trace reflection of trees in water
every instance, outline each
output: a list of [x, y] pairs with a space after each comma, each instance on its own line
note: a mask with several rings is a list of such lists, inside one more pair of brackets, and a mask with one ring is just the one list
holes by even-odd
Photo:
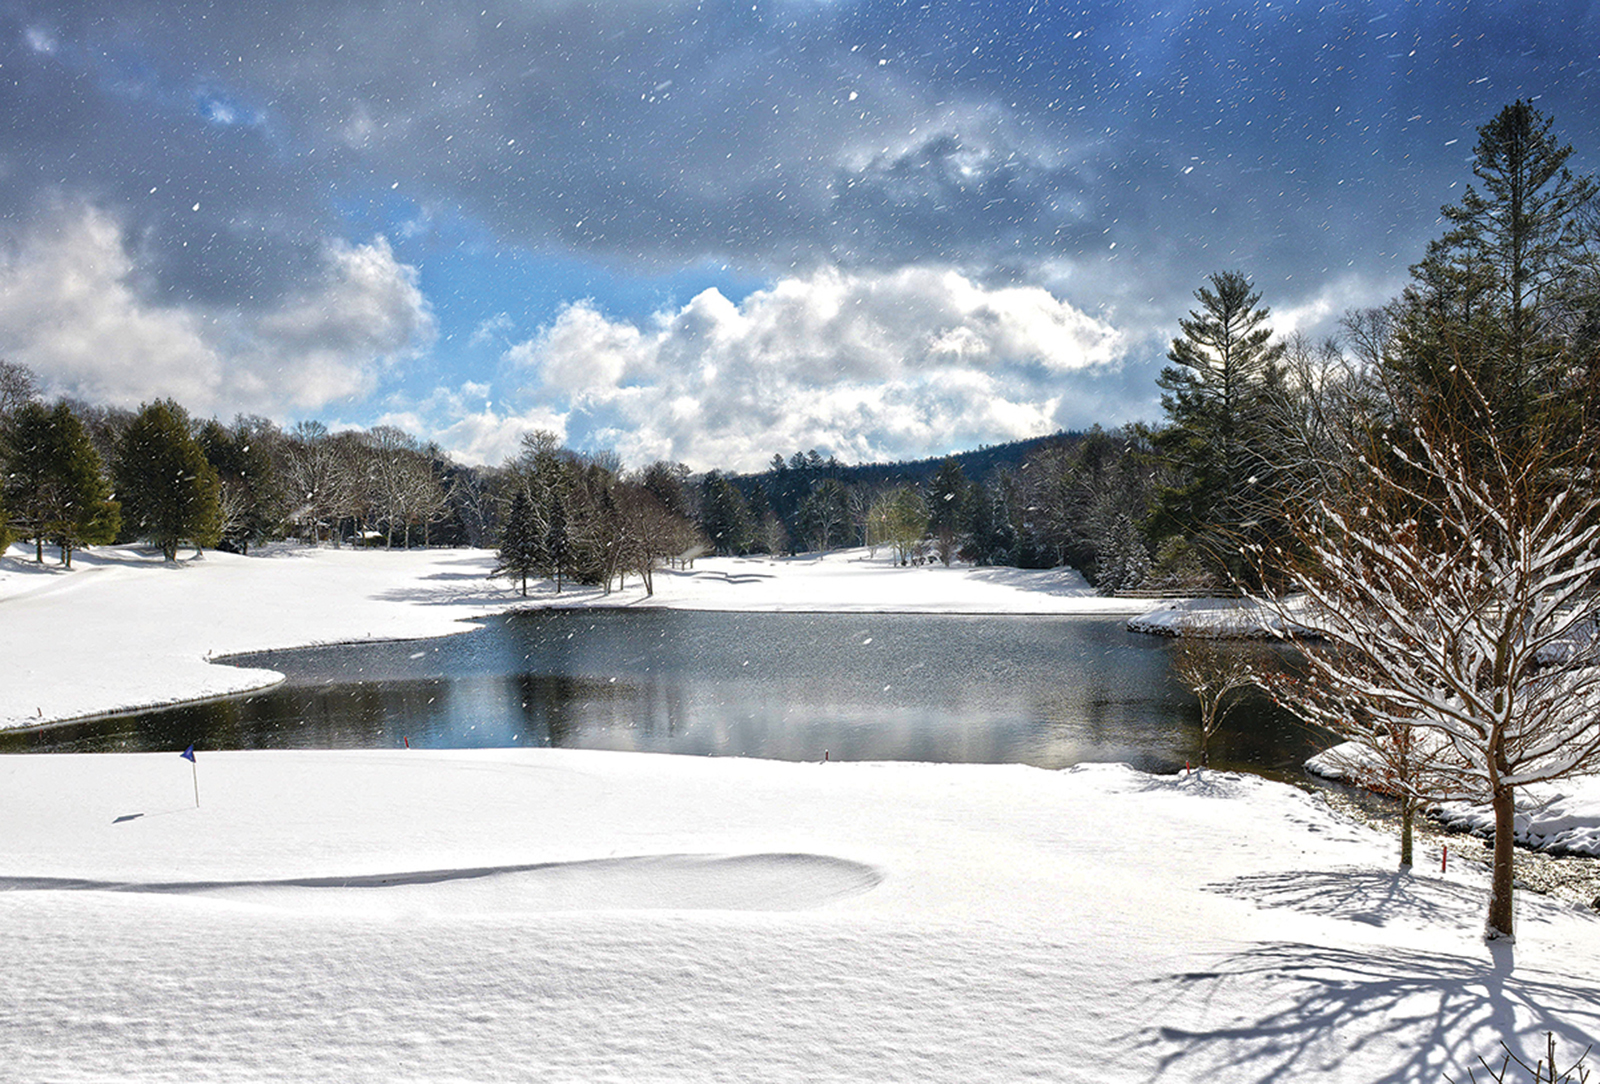
[[[1120, 618], [995, 618], [886, 615], [686, 614], [667, 610], [610, 613], [546, 612], [509, 617], [478, 633], [419, 643], [358, 645], [272, 655], [269, 665], [290, 675], [285, 684], [249, 696], [0, 738], [3, 750], [180, 750], [192, 740], [200, 748], [393, 748], [403, 742], [442, 748], [522, 744], [808, 759], [905, 759], [1032, 763], [1054, 768], [1085, 760], [1124, 760], [1146, 770], [1174, 770], [1197, 750], [1193, 700], [1168, 677], [1166, 640], [1127, 633]], [[1265, 702], [1241, 709], [1212, 743], [1215, 763], [1227, 766], [1297, 764], [1317, 743]]]

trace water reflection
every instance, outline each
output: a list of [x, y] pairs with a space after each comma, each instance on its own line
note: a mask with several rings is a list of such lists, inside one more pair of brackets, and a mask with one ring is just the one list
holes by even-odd
[[[1171, 771], [1196, 758], [1198, 717], [1193, 701], [1168, 675], [1169, 642], [1127, 633], [1118, 618], [723, 614], [658, 611], [535, 612], [492, 620], [481, 632], [431, 641], [344, 646], [252, 656], [237, 661], [288, 673], [287, 683], [260, 694], [0, 738], [0, 750], [143, 750], [183, 748], [330, 748], [554, 746], [815, 760], [830, 758], [1027, 763], [1054, 768], [1084, 761], [1121, 760], [1151, 771]], [[1259, 701], [1238, 709], [1212, 743], [1214, 765], [1293, 770], [1314, 747], [1313, 738], [1269, 704]]]

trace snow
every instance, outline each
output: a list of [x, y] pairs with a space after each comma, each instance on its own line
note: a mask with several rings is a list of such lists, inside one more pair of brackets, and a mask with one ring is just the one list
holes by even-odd
[[692, 570], [656, 572], [654, 597], [647, 598], [638, 580], [611, 594], [569, 586], [558, 596], [546, 585], [532, 586], [526, 601], [504, 581], [486, 579], [495, 559], [489, 551], [443, 549], [396, 551], [275, 546], [247, 558], [214, 551], [165, 564], [158, 553], [131, 547], [104, 547], [76, 555], [72, 571], [32, 563], [32, 549], [17, 544], [0, 564], [0, 656], [8, 660], [7, 684], [0, 694], [0, 730], [230, 694], [272, 685], [282, 677], [271, 671], [211, 665], [208, 659], [221, 655], [334, 642], [431, 637], [469, 630], [471, 619], [523, 606], [654, 606], [709, 610], [1001, 613], [1126, 613], [1142, 605], [1096, 595], [1076, 571], [959, 567], [895, 567], [886, 550], [873, 559], [863, 550], [837, 552], [822, 558], [763, 559], [701, 558]]
[[1171, 599], [1129, 620], [1128, 626], [1131, 631], [1174, 637], [1182, 636], [1216, 638], [1251, 639], [1277, 638], [1282, 636], [1283, 622], [1278, 616], [1256, 601], [1226, 598]]
[[16, 1079], [183, 1081], [549, 1080], [986, 1081], [1102, 1079], [1108, 1064], [1130, 1079], [1242, 1081], [1333, 1073], [1336, 1080], [1439, 1080], [1506, 1038], [1528, 1049], [1549, 1028], [1566, 1047], [1600, 1032], [1600, 918], [1524, 892], [1517, 946], [1490, 948], [1479, 938], [1485, 887], [1478, 872], [1394, 874], [1392, 840], [1338, 818], [1315, 797], [1262, 779], [1214, 773], [1154, 778], [1114, 764], [1052, 772], [1019, 766], [793, 763], [565, 750], [198, 753], [199, 808], [189, 765], [175, 754], [37, 755], [0, 758], [0, 953], [0, 1061]]
[[[1600, 857], [1600, 777], [1581, 776], [1556, 783], [1533, 783], [1518, 789], [1513, 833], [1518, 843], [1533, 849]], [[1362, 769], [1374, 763], [1372, 751], [1362, 743], [1347, 740], [1307, 760], [1306, 769], [1322, 777], [1338, 781], [1351, 780], [1360, 775]], [[1490, 806], [1448, 801], [1429, 808], [1428, 813], [1450, 828], [1493, 838], [1494, 816]]]
[[[295, 1081], [979, 1081], [1129, 1079], [1252, 1081], [1330, 1074], [1337, 1080], [1458, 1080], [1502, 1039], [1531, 1052], [1549, 1029], [1572, 1057], [1600, 1032], [1600, 916], [1523, 891], [1515, 946], [1481, 941], [1487, 886], [1478, 867], [1396, 874], [1393, 839], [1339, 817], [1316, 797], [1260, 778], [1209, 772], [1156, 778], [1116, 764], [1048, 771], [1021, 766], [778, 762], [552, 749], [199, 752], [193, 767], [174, 753], [0, 756], [0, 1074], [14, 1080]], [[360, 552], [280, 548], [247, 559], [214, 553], [170, 567], [135, 550], [95, 550], [71, 574], [0, 563], [0, 717], [12, 724], [218, 692], [275, 676], [207, 665], [207, 655], [323, 641], [438, 635], [521, 599], [483, 578], [490, 556], [466, 551]], [[658, 576], [656, 605], [1101, 613], [1113, 605], [1064, 574], [887, 566], [858, 554], [785, 562], [699, 561], [694, 572]], [[617, 596], [565, 593], [560, 603], [645, 604], [636, 587]]]

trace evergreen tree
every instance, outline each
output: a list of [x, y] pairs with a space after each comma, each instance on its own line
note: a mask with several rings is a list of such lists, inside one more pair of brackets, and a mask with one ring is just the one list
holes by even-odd
[[1162, 370], [1158, 380], [1169, 425], [1154, 437], [1156, 446], [1182, 479], [1159, 494], [1155, 526], [1157, 536], [1181, 534], [1192, 538], [1230, 579], [1239, 580], [1250, 571], [1241, 547], [1257, 539], [1262, 522], [1274, 515], [1266, 404], [1275, 386], [1282, 345], [1273, 343], [1267, 308], [1259, 306], [1260, 296], [1241, 272], [1216, 272], [1194, 293], [1201, 306], [1179, 322], [1183, 335], [1174, 339], [1168, 357], [1174, 364]]
[[1574, 176], [1565, 165], [1573, 149], [1555, 141], [1551, 122], [1525, 101], [1516, 101], [1479, 129], [1472, 171], [1483, 187], [1469, 186], [1460, 202], [1440, 209], [1450, 229], [1430, 245], [1402, 299], [1397, 351], [1389, 360], [1390, 377], [1416, 399], [1404, 407], [1407, 414], [1437, 413], [1464, 425], [1475, 423], [1460, 414], [1481, 395], [1489, 403], [1493, 423], [1507, 436], [1545, 417], [1575, 422], [1586, 397], [1578, 393], [1594, 358], [1574, 351], [1576, 333], [1596, 300], [1574, 288], [1589, 282], [1578, 270], [1584, 247], [1583, 217], [1595, 203], [1596, 183], [1590, 176]]
[[542, 548], [542, 559], [555, 578], [557, 595], [561, 592], [563, 575], [569, 564], [571, 552], [571, 541], [568, 529], [564, 498], [559, 492], [552, 492], [550, 499]]
[[518, 489], [513, 498], [506, 522], [503, 527], [497, 563], [490, 575], [507, 577], [515, 581], [520, 580], [520, 589], [523, 596], [527, 596], [527, 582], [529, 575], [537, 573], [539, 561], [537, 535], [531, 502], [523, 490]]
[[748, 553], [754, 537], [754, 524], [746, 500], [736, 487], [720, 471], [712, 471], [703, 480], [701, 528], [719, 554], [742, 555]]
[[937, 473], [930, 484], [928, 493], [929, 529], [934, 538], [940, 560], [944, 565], [949, 566], [958, 549], [962, 539], [968, 532], [971, 504], [968, 484], [960, 465], [954, 457], [946, 457], [942, 462]]
[[144, 404], [121, 438], [115, 472], [117, 495], [121, 501], [124, 527], [129, 536], [145, 539], [159, 546], [167, 560], [176, 560], [178, 546], [188, 541], [198, 550], [216, 543], [221, 531], [220, 485], [217, 474], [191, 432], [186, 411], [171, 399]]
[[11, 463], [4, 489], [12, 517], [35, 542], [36, 560], [42, 562], [44, 541], [54, 541], [60, 548], [62, 564], [70, 568], [73, 550], [114, 540], [120, 523], [118, 504], [110, 500], [101, 460], [84, 426], [67, 403], [59, 403], [52, 409], [30, 400], [16, 412], [10, 425]]

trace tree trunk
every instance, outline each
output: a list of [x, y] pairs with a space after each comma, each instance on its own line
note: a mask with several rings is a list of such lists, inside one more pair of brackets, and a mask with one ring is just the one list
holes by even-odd
[[1488, 940], [1514, 941], [1513, 916], [1514, 854], [1514, 788], [1501, 785], [1494, 790], [1492, 804], [1495, 820], [1495, 833], [1493, 845], [1492, 887], [1485, 936]]
[[1414, 850], [1413, 826], [1418, 802], [1414, 796], [1404, 796], [1402, 802], [1400, 858], [1399, 863], [1401, 871], [1413, 868]]

